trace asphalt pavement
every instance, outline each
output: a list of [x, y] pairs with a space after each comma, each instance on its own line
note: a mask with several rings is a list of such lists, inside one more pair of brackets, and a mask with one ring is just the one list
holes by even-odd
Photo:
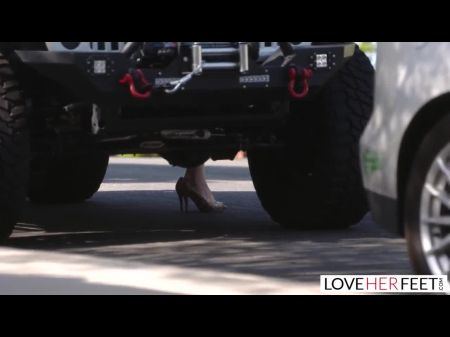
[[81, 204], [69, 205], [39, 205], [27, 204], [22, 221], [17, 227], [6, 247], [0, 248], [0, 294], [41, 294], [319, 294], [319, 276], [323, 274], [411, 274], [404, 239], [389, 234], [376, 225], [369, 214], [358, 224], [347, 230], [339, 231], [303, 231], [287, 230], [274, 223], [261, 207], [252, 184], [246, 160], [208, 162], [207, 170], [210, 186], [217, 198], [229, 207], [223, 214], [201, 214], [191, 205], [189, 213], [181, 213], [174, 188], [177, 178], [183, 175], [183, 169], [169, 166], [164, 160], [157, 158], [123, 158], [113, 157], [110, 162], [106, 178], [99, 192], [91, 199]]

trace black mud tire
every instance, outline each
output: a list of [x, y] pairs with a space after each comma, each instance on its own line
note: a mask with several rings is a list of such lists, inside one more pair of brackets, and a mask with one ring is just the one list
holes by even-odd
[[0, 242], [9, 237], [18, 219], [26, 197], [26, 189], [29, 173], [29, 134], [27, 124], [27, 110], [23, 92], [7, 59], [1, 52], [0, 55]]
[[343, 229], [357, 223], [369, 211], [362, 183], [359, 158], [359, 139], [371, 115], [373, 106], [374, 69], [366, 55], [357, 48], [354, 55], [318, 95], [316, 99], [309, 102], [296, 102], [291, 104], [291, 117], [286, 127], [280, 134], [286, 145], [283, 149], [273, 150], [259, 150], [249, 151], [249, 165], [255, 188], [262, 204], [273, 220], [287, 227], [301, 229]]
[[51, 156], [33, 158], [31, 165], [31, 174], [28, 195], [30, 201], [37, 203], [78, 203], [90, 198], [97, 192], [104, 178], [108, 166], [109, 160], [108, 154], [104, 153], [92, 152], [94, 153]]

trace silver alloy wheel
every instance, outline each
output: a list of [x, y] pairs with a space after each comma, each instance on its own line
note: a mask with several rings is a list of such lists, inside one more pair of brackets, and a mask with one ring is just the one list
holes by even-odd
[[427, 264], [432, 274], [439, 275], [450, 275], [450, 144], [447, 144], [438, 154], [429, 168], [421, 194], [420, 215], [420, 239], [424, 256]]

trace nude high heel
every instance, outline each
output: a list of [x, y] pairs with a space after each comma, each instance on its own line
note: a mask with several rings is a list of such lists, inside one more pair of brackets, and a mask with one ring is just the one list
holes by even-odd
[[180, 211], [188, 212], [188, 203], [190, 198], [199, 210], [199, 211], [205, 213], [218, 212], [222, 212], [227, 208], [222, 202], [217, 202], [212, 203], [207, 200], [191, 187], [184, 178], [179, 178], [176, 185], [176, 192], [177, 192], [180, 204]]

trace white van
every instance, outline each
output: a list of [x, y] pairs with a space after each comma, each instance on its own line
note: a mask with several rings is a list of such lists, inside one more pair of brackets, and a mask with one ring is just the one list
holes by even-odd
[[448, 275], [450, 271], [450, 43], [412, 42], [378, 43], [376, 84], [374, 113], [362, 137], [360, 150], [364, 184], [375, 220], [390, 230], [406, 236], [410, 256], [416, 272], [425, 274]]

